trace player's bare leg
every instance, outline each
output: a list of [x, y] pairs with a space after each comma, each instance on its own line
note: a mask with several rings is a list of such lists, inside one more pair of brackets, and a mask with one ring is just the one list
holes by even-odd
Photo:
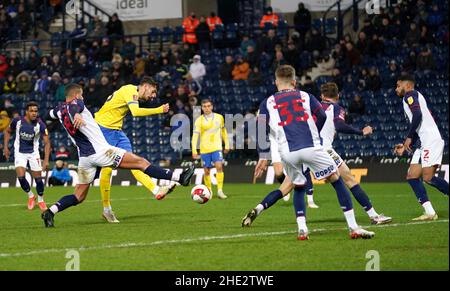
[[75, 206], [84, 201], [89, 191], [90, 184], [77, 184], [75, 187], [74, 194], [62, 197], [59, 201], [43, 212], [41, 216], [44, 222], [45, 227], [54, 227], [54, 216], [55, 214], [64, 210], [72, 206]]
[[42, 173], [41, 171], [32, 171], [32, 174], [35, 180], [36, 185], [37, 197], [38, 205], [41, 211], [45, 211], [47, 208], [43, 198], [45, 185], [45, 181], [43, 180]]
[[[283, 167], [281, 162], [276, 162], [272, 163], [274, 170], [275, 179], [281, 184], [284, 182], [285, 176], [283, 171]], [[283, 195], [283, 200], [287, 202], [290, 198], [290, 193], [286, 193], [288, 194]]]
[[30, 210], [34, 209], [35, 205], [35, 201], [36, 199], [35, 194], [31, 191], [31, 187], [29, 183], [26, 179], [25, 177], [26, 173], [26, 169], [22, 167], [18, 167], [15, 169], [20, 185], [24, 192], [28, 195], [28, 199], [27, 208]]
[[355, 198], [358, 202], [364, 209], [368, 215], [370, 219], [372, 224], [376, 224], [378, 225], [390, 223], [392, 220], [392, 218], [384, 215], [385, 214], [378, 214], [375, 210], [369, 198], [365, 192], [360, 186], [352, 174], [349, 168], [344, 161], [339, 167], [339, 172], [344, 182], [347, 187], [352, 193]]
[[[414, 192], [417, 198], [419, 203], [421, 204], [424, 209], [424, 214], [420, 216], [413, 219], [415, 221], [421, 221], [434, 220], [439, 219], [431, 203], [428, 198], [427, 192], [421, 180], [422, 176], [424, 172], [422, 168], [421, 164], [411, 164], [408, 170], [407, 176], [407, 180]], [[429, 175], [434, 172], [426, 168], [426, 177], [429, 178]]]
[[221, 162], [215, 162], [216, 174], [217, 185], [218, 191], [217, 193], [219, 198], [221, 199], [225, 199], [228, 197], [224, 194], [223, 189], [224, 180], [223, 163]]
[[331, 183], [334, 188], [336, 192], [338, 197], [339, 203], [344, 212], [345, 217], [350, 231], [350, 237], [353, 239], [362, 238], [366, 239], [371, 238], [376, 234], [373, 232], [362, 229], [357, 223], [354, 213], [352, 202], [350, 194], [347, 189], [343, 180], [338, 173], [334, 173], [325, 179]]
[[263, 200], [263, 201], [254, 208], [250, 210], [242, 220], [241, 227], [249, 227], [256, 218], [258, 216], [265, 210], [274, 204], [285, 195], [289, 194], [294, 188], [293, 184], [288, 176], [286, 176], [283, 182], [278, 189], [269, 193]]

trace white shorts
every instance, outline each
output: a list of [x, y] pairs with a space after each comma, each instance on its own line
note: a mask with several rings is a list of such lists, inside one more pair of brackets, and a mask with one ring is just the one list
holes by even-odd
[[330, 156], [334, 161], [337, 167], [341, 167], [339, 166], [344, 162], [343, 160], [337, 152], [332, 148], [325, 148], [325, 150]]
[[272, 163], [280, 163], [281, 161], [281, 157], [279, 152], [278, 149], [275, 149], [271, 147], [271, 159]]
[[424, 167], [430, 167], [438, 165], [441, 165], [443, 156], [444, 148], [445, 144], [443, 140], [439, 140], [429, 145], [423, 145], [418, 149], [415, 150], [412, 158], [410, 164], [420, 164]]
[[107, 148], [103, 151], [99, 153], [94, 154], [87, 157], [80, 157], [78, 165], [78, 174], [79, 184], [89, 184], [94, 181], [96, 172], [98, 167], [111, 167], [115, 168], [119, 166], [126, 151], [126, 150], [111, 146], [110, 148]]
[[18, 152], [15, 152], [14, 157], [15, 168], [22, 167], [26, 169], [27, 168], [27, 164], [29, 163], [31, 171], [42, 171], [41, 161], [39, 153], [37, 152], [27, 154]]
[[335, 162], [325, 150], [321, 146], [316, 148], [306, 148], [292, 152], [286, 151], [281, 153], [282, 162], [287, 174], [295, 185], [304, 185], [306, 182], [306, 178], [303, 171], [309, 168], [316, 180], [321, 180], [326, 178], [337, 171], [337, 167]]

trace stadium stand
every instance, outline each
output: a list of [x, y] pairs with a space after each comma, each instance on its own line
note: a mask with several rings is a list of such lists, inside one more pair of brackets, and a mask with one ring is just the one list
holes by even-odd
[[[239, 47], [242, 36], [239, 31], [240, 23], [231, 23], [216, 27], [212, 34], [213, 49], [201, 50], [181, 44], [183, 31], [181, 27], [150, 28], [147, 35], [149, 44], [163, 42], [169, 44], [168, 49], [144, 51], [131, 60], [120, 55], [120, 48], [103, 42], [101, 37], [90, 39], [86, 37], [77, 47], [70, 47], [59, 54], [59, 61], [52, 55], [47, 56], [40, 50], [38, 42], [26, 53], [6, 51], [0, 55], [0, 82], [1, 104], [7, 99], [14, 105], [6, 108], [12, 117], [15, 112], [22, 113], [26, 102], [34, 100], [40, 103], [40, 115], [45, 118], [48, 110], [58, 102], [58, 92], [70, 81], [84, 84], [86, 102], [94, 113], [98, 107], [97, 97], [104, 101], [108, 94], [125, 83], [138, 81], [143, 74], [151, 75], [162, 84], [158, 102], [170, 102], [172, 111], [168, 116], [137, 118], [128, 116], [124, 123], [124, 130], [130, 138], [137, 153], [150, 158], [154, 162], [165, 160], [175, 161], [190, 153], [187, 149], [177, 153], [171, 147], [170, 135], [172, 130], [169, 119], [173, 114], [184, 113], [192, 117], [192, 102], [188, 101], [195, 96], [198, 105], [203, 98], [210, 98], [219, 113], [255, 113], [260, 102], [274, 91], [273, 72], [278, 64], [292, 64], [297, 70], [300, 81], [315, 68], [320, 69], [312, 84], [316, 92], [320, 85], [328, 81], [335, 81], [341, 89], [341, 104], [348, 108], [355, 94], [360, 94], [365, 105], [365, 114], [352, 116], [353, 125], [361, 127], [370, 123], [376, 132], [372, 137], [362, 140], [357, 136], [340, 135], [336, 140], [335, 149], [347, 157], [393, 156], [392, 145], [400, 141], [407, 128], [400, 98], [395, 95], [395, 78], [402, 71], [413, 72], [416, 78], [418, 90], [422, 92], [430, 104], [435, 118], [447, 144], [448, 136], [448, 88], [449, 84], [448, 63], [448, 16], [438, 12], [448, 10], [448, 2], [439, 0], [411, 11], [405, 3], [399, 6], [404, 17], [400, 20], [393, 8], [383, 10], [381, 14], [368, 18], [369, 25], [360, 29], [367, 35], [367, 43], [360, 39], [354, 42], [348, 34], [341, 39], [326, 38], [319, 33], [323, 19], [313, 19], [312, 24], [318, 34], [307, 37], [305, 43], [299, 42], [298, 33], [293, 32], [285, 20], [281, 20], [273, 38], [269, 36], [259, 37], [252, 40], [256, 45], [256, 54], [248, 54]], [[227, 54], [236, 59], [239, 54], [260, 68], [263, 84], [254, 86], [248, 80], [230, 81], [220, 80], [219, 72]], [[190, 81], [186, 74], [190, 61], [195, 54], [201, 55], [207, 73], [200, 84]], [[0, 22], [2, 41], [24, 37], [22, 33], [18, 36], [10, 31], [20, 31], [16, 23], [4, 29], [5, 22], [11, 21], [5, 16], [8, 6], [0, 7]], [[72, 146], [59, 125], [54, 125], [50, 137], [55, 149], [61, 145]], [[237, 158], [244, 159], [253, 156], [248, 150], [230, 152], [229, 159]], [[336, 19], [332, 18], [325, 21], [327, 34], [332, 34], [336, 29]], [[52, 47], [66, 47], [61, 34], [52, 36]], [[9, 89], [14, 81], [18, 87], [23, 88], [25, 82], [31, 83], [30, 89], [21, 92]], [[50, 18], [52, 13], [36, 12], [40, 21]], [[180, 85], [186, 87], [187, 97], [178, 96], [177, 89]], [[411, 22], [417, 23], [418, 30], [411, 30], [409, 26]], [[288, 41], [296, 44], [291, 52], [287, 48]], [[424, 19], [419, 17], [422, 8], [428, 16]], [[276, 52], [280, 52], [282, 59], [276, 59]], [[99, 61], [106, 55], [111, 56], [105, 61]], [[448, 143], [444, 155], [448, 156]], [[251, 38], [260, 33], [249, 34]], [[385, 35], [378, 40], [376, 35]], [[25, 73], [29, 78], [20, 78]], [[413, 45], [405, 45], [410, 40]]]

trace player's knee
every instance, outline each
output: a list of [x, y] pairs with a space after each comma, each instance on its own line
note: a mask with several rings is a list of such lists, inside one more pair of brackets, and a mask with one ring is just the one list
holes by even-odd
[[327, 181], [331, 183], [333, 183], [337, 181], [338, 179], [339, 181], [339, 175], [337, 173], [333, 173], [333, 174], [327, 177], [326, 180]]
[[426, 183], [430, 183], [433, 177], [433, 175], [431, 174], [424, 174], [423, 177], [423, 181]]

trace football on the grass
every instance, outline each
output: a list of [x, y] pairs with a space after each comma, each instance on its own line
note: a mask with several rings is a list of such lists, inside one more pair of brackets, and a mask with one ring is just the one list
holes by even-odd
[[204, 185], [200, 184], [202, 185], [197, 185], [192, 188], [191, 193], [192, 200], [196, 202], [196, 203], [203, 204], [210, 200], [211, 198], [211, 193], [208, 188]]

